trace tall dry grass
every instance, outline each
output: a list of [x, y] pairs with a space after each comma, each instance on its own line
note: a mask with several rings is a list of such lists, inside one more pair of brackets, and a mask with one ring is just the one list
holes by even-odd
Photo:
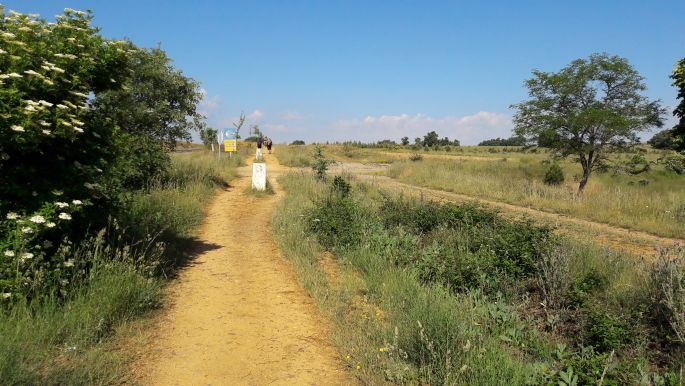
[[[425, 159], [421, 162], [398, 162], [391, 165], [387, 173], [391, 177], [406, 183], [463, 194], [475, 197], [518, 205], [648, 232], [665, 237], [685, 237], [685, 193], [683, 177], [658, 169], [636, 176], [632, 175], [593, 174], [583, 196], [577, 196], [577, 183], [573, 177], [580, 174], [580, 168], [575, 163], [565, 162], [561, 164], [566, 176], [566, 182], [559, 186], [545, 185], [542, 181], [547, 165], [542, 163], [544, 157], [524, 155], [514, 159], [503, 159], [490, 161], [466, 160]], [[640, 180], [648, 180], [648, 185], [641, 185]]]

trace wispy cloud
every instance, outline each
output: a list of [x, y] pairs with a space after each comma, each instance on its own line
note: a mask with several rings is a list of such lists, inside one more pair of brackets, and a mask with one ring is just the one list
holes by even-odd
[[407, 135], [412, 141], [414, 137], [423, 136], [427, 131], [435, 130], [441, 136], [447, 136], [451, 139], [458, 139], [464, 144], [475, 144], [484, 139], [510, 136], [513, 126], [511, 116], [499, 113], [482, 111], [471, 115], [458, 116], [434, 117], [422, 114], [411, 115], [407, 114], [393, 115], [369, 116], [361, 119], [341, 120], [333, 124], [336, 140], [349, 139], [355, 139], [365, 141], [370, 141], [388, 138], [396, 140]]
[[285, 113], [281, 114], [280, 118], [281, 120], [290, 121], [294, 121], [306, 119], [305, 115], [295, 111], [286, 111]]
[[258, 109], [256, 109], [251, 113], [246, 116], [247, 121], [259, 123], [263, 117], [264, 115], [264, 113]]

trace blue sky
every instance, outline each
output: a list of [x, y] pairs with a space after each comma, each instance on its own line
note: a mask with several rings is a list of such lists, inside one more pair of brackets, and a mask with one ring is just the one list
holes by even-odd
[[[50, 20], [66, 7], [94, 10], [95, 21], [106, 37], [129, 38], [141, 47], [154, 47], [158, 42], [184, 73], [200, 81], [207, 95], [201, 107], [212, 127], [227, 127], [244, 110], [250, 124], [257, 124], [277, 142], [299, 139], [313, 141], [398, 139], [405, 135], [413, 138], [431, 130], [471, 145], [488, 138], [511, 135], [511, 105], [527, 97], [523, 84], [533, 70], [556, 71], [574, 59], [599, 51], [626, 57], [646, 79], [649, 97], [662, 100], [665, 106], [674, 106], [676, 93], [668, 77], [676, 61], [685, 56], [685, 0], [660, 1], [408, 1], [355, 0], [283, 1], [128, 1], [0, 0], [10, 10], [39, 13]], [[675, 122], [669, 113], [668, 126]]]

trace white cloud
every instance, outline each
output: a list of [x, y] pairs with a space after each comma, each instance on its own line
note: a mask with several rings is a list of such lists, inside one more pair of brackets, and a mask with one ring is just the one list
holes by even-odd
[[412, 142], [414, 137], [420, 137], [429, 131], [434, 130], [442, 137], [446, 136], [452, 139], [458, 139], [464, 144], [476, 144], [482, 140], [497, 137], [510, 137], [513, 126], [510, 116], [504, 114], [482, 111], [471, 115], [458, 117], [454, 116], [434, 117], [422, 114], [410, 115], [406, 114], [394, 115], [368, 116], [362, 119], [342, 120], [334, 123], [334, 140], [354, 139], [364, 141], [373, 141], [387, 138], [397, 140], [404, 136], [408, 136]]
[[306, 118], [305, 115], [295, 111], [286, 111], [285, 113], [281, 114], [280, 119], [287, 121], [291, 121], [302, 120]]
[[264, 115], [264, 113], [258, 109], [256, 109], [246, 117], [248, 121], [257, 122], [259, 122]]

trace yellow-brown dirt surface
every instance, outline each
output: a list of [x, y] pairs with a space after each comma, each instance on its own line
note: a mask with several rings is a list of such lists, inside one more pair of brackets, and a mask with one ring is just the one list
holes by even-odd
[[169, 304], [160, 317], [153, 337], [134, 367], [135, 377], [141, 384], [170, 385], [344, 385], [355, 383], [347, 374], [334, 348], [329, 342], [328, 330], [324, 319], [318, 315], [316, 307], [299, 285], [291, 265], [280, 256], [272, 237], [270, 222], [277, 202], [283, 193], [276, 183], [276, 176], [284, 170], [273, 156], [267, 156], [267, 172], [276, 192], [274, 196], [256, 197], [244, 193], [250, 183], [251, 165], [241, 169], [241, 175], [232, 186], [217, 195], [210, 204], [206, 218], [199, 233], [201, 247], [196, 258], [169, 287], [167, 296]]

